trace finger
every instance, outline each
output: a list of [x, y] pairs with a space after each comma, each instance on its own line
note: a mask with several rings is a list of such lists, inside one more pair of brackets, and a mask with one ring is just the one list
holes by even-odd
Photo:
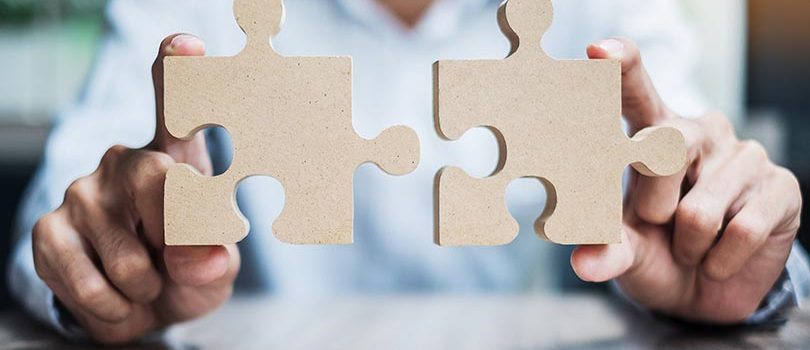
[[[90, 176], [76, 181], [68, 189], [65, 202], [71, 204], [71, 210], [74, 214], [74, 226], [90, 243], [95, 253], [99, 258], [109, 280], [124, 294], [134, 302], [147, 303], [155, 299], [160, 292], [161, 284], [160, 276], [154, 266], [145, 245], [137, 235], [135, 217], [131, 212], [129, 203], [134, 197], [128, 186], [119, 185], [120, 180], [128, 178], [120, 175], [120, 169], [126, 169], [127, 160], [142, 151], [129, 149], [122, 146], [113, 146], [106, 152], [97, 171]], [[104, 185], [104, 191], [98, 186]], [[125, 175], [133, 172], [125, 171]]]
[[206, 247], [194, 246], [168, 247], [164, 246], [163, 205], [163, 199], [165, 176], [168, 169], [174, 162], [170, 157], [163, 153], [152, 151], [143, 150], [135, 153], [127, 160], [126, 166], [129, 170], [125, 185], [131, 195], [135, 205], [136, 215], [140, 220], [145, 235], [152, 246], [163, 250], [166, 269], [169, 275], [175, 283], [182, 285], [198, 286], [209, 283], [223, 276], [228, 268], [228, 254], [225, 248], [221, 246]]
[[233, 285], [240, 267], [240, 258], [238, 249], [235, 244], [224, 246], [229, 256], [229, 265], [224, 275], [209, 282], [201, 281], [194, 282], [197, 285], [182, 285], [172, 282], [168, 284], [165, 292], [158, 301], [161, 312], [161, 318], [170, 322], [180, 322], [202, 316], [227, 301], [233, 291]]
[[798, 193], [796, 183], [792, 175], [788, 172], [780, 169], [753, 195], [747, 199], [737, 214], [731, 219], [718, 243], [710, 250], [703, 265], [703, 269], [707, 276], [713, 279], [721, 281], [730, 278], [740, 271], [743, 267], [773, 234], [784, 232], [789, 233], [786, 237], [785, 245], [789, 246], [793, 239], [793, 234], [798, 228], [798, 219], [794, 222], [786, 222], [787, 217], [798, 217], [793, 212], [797, 211], [795, 201], [788, 200], [779, 194], [788, 193]]
[[126, 176], [122, 179], [124, 183], [122, 187], [126, 189], [134, 205], [135, 216], [143, 230], [144, 236], [151, 246], [156, 249], [162, 249], [164, 245], [164, 223], [163, 219], [164, 203], [164, 186], [166, 174], [170, 166], [175, 163], [171, 157], [164, 153], [145, 150], [140, 150], [131, 154], [125, 162]]
[[92, 225], [91, 231], [85, 234], [97, 253], [108, 278], [118, 289], [131, 300], [138, 303], [148, 303], [156, 299], [161, 289], [161, 279], [143, 242], [139, 240], [136, 233], [119, 224], [112, 223], [105, 220], [97, 219]]
[[700, 173], [695, 184], [684, 197], [678, 206], [675, 216], [675, 225], [672, 244], [673, 256], [678, 263], [685, 266], [697, 266], [704, 258], [709, 250], [715, 242], [725, 219], [729, 216], [732, 204], [748, 189], [753, 182], [759, 179], [761, 170], [761, 164], [768, 159], [763, 150], [752, 149], [748, 144], [744, 144], [726, 160], [718, 162], [716, 166], [706, 166]]
[[182, 286], [203, 286], [214, 282], [226, 276], [232, 263], [231, 254], [225, 246], [167, 246], [164, 251], [164, 259], [167, 271], [173, 282]]
[[64, 292], [57, 296], [63, 300], [69, 300], [85, 311], [102, 320], [110, 322], [118, 322], [128, 317], [132, 309], [132, 305], [118, 292], [110, 284], [97, 268], [91, 259], [81, 241], [80, 235], [71, 228], [64, 220], [63, 209], [58, 209], [56, 214], [45, 217], [38, 224], [37, 233], [39, 254], [53, 272], [55, 277], [46, 282], [52, 281], [48, 286], [59, 284]]
[[570, 261], [572, 267], [578, 277], [584, 281], [593, 282], [602, 282], [607, 281], [622, 275], [632, 266], [635, 258], [635, 254], [633, 244], [630, 240], [626, 231], [622, 231], [621, 243], [617, 244], [603, 245], [585, 245], [579, 246], [573, 251]]
[[704, 144], [708, 141], [706, 135], [699, 126], [690, 120], [682, 119], [672, 119], [661, 124], [676, 128], [683, 134], [687, 148], [687, 166], [680, 172], [671, 176], [661, 177], [638, 176], [632, 189], [633, 193], [632, 201], [627, 204], [632, 207], [638, 217], [643, 221], [654, 224], [664, 224], [671, 221], [680, 202], [683, 183], [688, 171], [694, 171], [700, 166], [699, 162], [704, 148]]
[[164, 58], [168, 56], [203, 56], [205, 52], [204, 43], [200, 39], [188, 34], [174, 34], [164, 39], [160, 45], [157, 57], [152, 67], [152, 72], [156, 103], [156, 128], [154, 139], [147, 148], [167, 153], [176, 161], [192, 165], [204, 174], [211, 174], [211, 167], [203, 134], [199, 133], [189, 140], [183, 140], [173, 137], [165, 127], [164, 108], [164, 87], [163, 83], [164, 75]]
[[123, 345], [139, 338], [158, 327], [159, 325], [154, 313], [151, 309], [151, 305], [133, 305], [133, 310], [130, 316], [119, 322], [109, 322], [98, 318], [82, 309], [82, 308], [70, 299], [62, 299], [57, 295], [65, 295], [65, 289], [60, 285], [56, 285], [51, 288], [57, 297], [58, 301], [67, 309], [86, 333], [96, 342], [106, 345]]
[[661, 121], [674, 117], [673, 113], [668, 109], [655, 88], [643, 64], [638, 47], [634, 42], [626, 39], [617, 38], [606, 40], [592, 44], [587, 49], [588, 57], [592, 59], [616, 59], [621, 60], [622, 81], [622, 112], [628, 122], [632, 133], [645, 127], [654, 125]]

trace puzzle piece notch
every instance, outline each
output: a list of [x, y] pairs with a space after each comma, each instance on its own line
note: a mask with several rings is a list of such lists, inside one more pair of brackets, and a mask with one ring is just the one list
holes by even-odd
[[[620, 62], [615, 60], [582, 61], [559, 61], [551, 59], [540, 47], [539, 40], [550, 22], [551, 6], [549, 1], [508, 0], [500, 10], [501, 22], [515, 25], [516, 29], [507, 28], [504, 33], [513, 36], [513, 53], [503, 60], [440, 61], [434, 65], [436, 126], [443, 137], [454, 140], [471, 128], [484, 126], [500, 131], [502, 169], [485, 179], [474, 179], [459, 169], [449, 168], [437, 174], [436, 239], [439, 245], [498, 245], [510, 243], [517, 235], [517, 224], [507, 210], [504, 195], [508, 183], [519, 177], [538, 177], [545, 186], [548, 197], [546, 208], [535, 223], [535, 230], [540, 236], [560, 244], [597, 244], [619, 242], [621, 230], [621, 176], [628, 163], [645, 175], [669, 176], [683, 168], [686, 157], [684, 141], [679, 131], [671, 128], [651, 128], [643, 130], [630, 140], [621, 129], [621, 77]], [[517, 34], [528, 33], [530, 45], [517, 46], [521, 41]]]
[[186, 165], [178, 164], [167, 172], [164, 215], [165, 241], [171, 245], [213, 245], [233, 243], [245, 237], [250, 227], [235, 203], [235, 190], [241, 180], [255, 174], [275, 177], [285, 189], [285, 207], [273, 225], [275, 236], [282, 242], [304, 244], [344, 244], [352, 242], [353, 212], [353, 175], [359, 164], [372, 161], [390, 174], [405, 174], [415, 169], [419, 156], [418, 138], [412, 130], [404, 127], [388, 128], [372, 141], [362, 138], [354, 131], [351, 114], [351, 59], [347, 57], [284, 57], [274, 52], [269, 41], [263, 43], [255, 37], [278, 31], [273, 25], [262, 29], [262, 18], [272, 17], [279, 20], [284, 15], [272, 9], [283, 9], [277, 0], [238, 0], [235, 5], [238, 20], [248, 36], [246, 49], [233, 57], [167, 57], [164, 61], [164, 110], [166, 127], [175, 137], [188, 138], [200, 129], [214, 125], [222, 126], [231, 134], [234, 151], [231, 166], [225, 173], [212, 177], [204, 177]]

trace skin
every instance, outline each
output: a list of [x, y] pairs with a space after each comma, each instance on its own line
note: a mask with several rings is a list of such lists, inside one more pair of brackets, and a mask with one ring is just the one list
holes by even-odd
[[[590, 282], [617, 279], [628, 295], [649, 308], [691, 320], [734, 324], [752, 313], [782, 271], [799, 225], [801, 199], [798, 184], [792, 173], [771, 163], [762, 147], [754, 142], [737, 140], [728, 119], [718, 113], [689, 121], [673, 114], [661, 101], [643, 67], [636, 45], [628, 41], [611, 39], [587, 47], [591, 59], [621, 59], [624, 113], [634, 131], [653, 124], [680, 128], [689, 144], [690, 164], [682, 174], [666, 178], [633, 178], [624, 219], [623, 244], [579, 247], [572, 255], [571, 264], [581, 278]], [[172, 138], [163, 127], [162, 104], [162, 59], [166, 56], [204, 56], [204, 43], [193, 36], [176, 34], [163, 39], [153, 69], [157, 107], [157, 129], [152, 143], [138, 150], [116, 145], [107, 151], [95, 172], [77, 180], [67, 189], [63, 205], [39, 219], [32, 232], [35, 270], [93, 339], [104, 344], [121, 344], [136, 340], [149, 332], [208, 313], [229, 300], [240, 261], [237, 246], [168, 247], [163, 244], [163, 184], [168, 167], [176, 162], [190, 163], [203, 173], [211, 175], [211, 164], [202, 133], [187, 142]], [[430, 1], [415, 1], [422, 9], [397, 10], [409, 1], [379, 0], [394, 11], [401, 11], [404, 24], [413, 13], [423, 13]]]
[[405, 27], [410, 28], [416, 25], [429, 8], [433, 4], [434, 0], [377, 0], [383, 7], [387, 8], [389, 12], [393, 14]]

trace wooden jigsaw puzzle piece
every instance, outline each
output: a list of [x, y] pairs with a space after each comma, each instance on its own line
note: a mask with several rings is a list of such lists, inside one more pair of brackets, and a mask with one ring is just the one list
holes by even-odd
[[210, 177], [203, 175], [187, 164], [178, 164], [169, 168], [166, 177], [164, 203], [164, 237], [166, 245], [212, 245], [238, 242], [246, 236], [249, 228], [246, 218], [237, 209], [233, 180], [230, 176]]
[[645, 176], [668, 176], [676, 173], [682, 169], [686, 161], [685, 142], [681, 133], [674, 128], [662, 127], [650, 127], [638, 132], [631, 140], [622, 134], [614, 138], [608, 137], [601, 151], [593, 147], [593, 151], [597, 156], [581, 164], [573, 166], [562, 164], [558, 172], [551, 171], [552, 175], [545, 187], [550, 196], [544, 213], [535, 223], [535, 230], [541, 236], [559, 244], [596, 244], [619, 243], [622, 219], [622, 199], [621, 182], [623, 171], [628, 164]]
[[411, 172], [418, 164], [418, 138], [413, 130], [400, 126], [387, 129], [373, 140], [367, 140], [355, 135], [348, 116], [346, 124], [329, 127], [322, 125], [312, 126], [333, 129], [342, 128], [342, 132], [323, 130], [323, 135], [328, 138], [342, 134], [344, 137], [321, 143], [325, 147], [311, 147], [311, 151], [294, 157], [301, 167], [275, 166], [275, 172], [285, 191], [285, 205], [280, 215], [273, 225], [273, 230], [277, 238], [284, 242], [299, 244], [348, 244], [353, 242], [352, 232], [354, 212], [353, 199], [353, 179], [355, 171], [360, 164], [368, 162], [374, 163], [384, 171], [392, 175], [401, 175]]
[[687, 160], [685, 141], [683, 134], [675, 128], [654, 126], [645, 128], [636, 133], [627, 145], [627, 149], [623, 154], [628, 155], [624, 162], [632, 165], [634, 169], [644, 176], [669, 176], [682, 170]]
[[489, 178], [475, 180], [457, 169], [448, 169], [437, 176], [436, 241], [442, 245], [492, 245], [510, 243], [518, 230], [506, 208], [504, 193], [509, 182], [519, 177], [536, 177], [544, 184], [548, 196], [546, 208], [535, 223], [535, 230], [540, 236], [560, 244], [597, 244], [618, 242], [620, 238], [622, 207], [621, 179], [624, 168], [630, 164], [646, 176], [664, 176], [674, 174], [685, 165], [685, 144], [680, 132], [672, 128], [651, 128], [640, 131], [631, 141], [621, 129], [621, 97], [620, 62], [613, 60], [588, 60], [558, 61], [547, 56], [540, 47], [540, 39], [551, 20], [551, 2], [546, 0], [510, 0], [503, 5], [499, 14], [503, 31], [513, 43], [513, 50], [505, 60], [438, 61], [434, 66], [434, 100], [437, 131], [446, 139], [456, 139], [471, 128], [485, 126], [494, 131], [500, 143], [500, 166]]
[[[167, 245], [214, 245], [238, 242], [246, 236], [249, 228], [248, 222], [237, 208], [234, 190], [238, 180], [231, 171], [214, 177], [201, 174], [187, 164], [175, 164], [167, 171], [164, 187], [164, 240]], [[234, 79], [231, 70], [225, 69], [233, 58], [217, 57], [165, 57], [164, 62], [164, 122], [169, 133], [178, 138], [185, 139], [210, 126], [224, 126], [241, 143], [241, 133], [230, 122], [235, 111], [230, 102], [234, 97], [234, 91], [216, 88], [224, 82]]]
[[347, 57], [282, 57], [272, 49], [269, 38], [276, 33], [283, 13], [280, 0], [237, 0], [234, 6], [237, 20], [247, 35], [247, 46], [235, 57], [167, 57], [164, 61], [164, 111], [167, 130], [176, 137], [186, 138], [203, 128], [216, 125], [224, 127], [231, 135], [234, 149], [232, 165], [224, 174], [213, 177], [204, 177], [182, 164], [170, 169], [165, 186], [165, 234], [167, 244], [199, 245], [227, 244], [238, 241], [247, 234], [248, 225], [235, 204], [235, 189], [239, 182], [248, 176], [265, 175], [275, 177], [285, 189], [285, 207], [273, 226], [275, 236], [283, 242], [305, 244], [343, 244], [352, 242], [353, 212], [353, 174], [361, 163], [374, 162], [391, 174], [404, 174], [413, 170], [418, 162], [418, 139], [413, 131], [404, 127], [389, 128], [374, 140], [365, 140], [356, 134], [352, 125], [351, 104], [351, 59]]

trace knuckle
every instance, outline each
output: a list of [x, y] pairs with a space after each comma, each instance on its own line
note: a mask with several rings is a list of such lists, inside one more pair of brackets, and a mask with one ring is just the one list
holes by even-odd
[[768, 156], [767, 151], [763, 145], [759, 142], [755, 140], [744, 140], [739, 143], [739, 151], [744, 154], [748, 157], [752, 157], [756, 162], [761, 163], [766, 162], [770, 163]]
[[42, 250], [42, 249], [37, 247], [37, 245], [34, 245], [33, 256], [34, 268], [36, 273], [39, 278], [43, 280], [47, 280], [51, 278], [51, 272], [44, 258], [46, 255]]
[[758, 220], [750, 220], [739, 218], [732, 221], [724, 234], [732, 236], [732, 238], [740, 242], [741, 245], [746, 246], [754, 246], [763, 241], [767, 234], [760, 224], [754, 222]]
[[793, 172], [786, 168], [779, 166], [774, 166], [774, 173], [777, 179], [785, 183], [794, 194], [799, 194], [801, 190], [801, 186], [799, 181]]
[[103, 299], [106, 292], [106, 285], [100, 279], [86, 279], [82, 280], [71, 280], [71, 288], [73, 289], [75, 298], [77, 303], [85, 307], [91, 307], [100, 303]]
[[703, 120], [707, 123], [709, 127], [723, 135], [734, 135], [734, 129], [733, 125], [728, 117], [724, 113], [718, 112], [714, 112], [707, 115]]
[[95, 184], [92, 178], [88, 176], [84, 176], [74, 181], [70, 184], [65, 193], [65, 202], [76, 205], [83, 206], [88, 206], [92, 201], [96, 192], [95, 189]]
[[676, 220], [686, 232], [686, 234], [707, 234], [712, 233], [718, 229], [720, 224], [721, 219], [714, 215], [712, 211], [708, 209], [709, 206], [704, 204], [690, 203], [686, 203], [682, 202], [676, 210]]
[[32, 248], [35, 260], [43, 260], [44, 257], [54, 254], [59, 242], [58, 232], [59, 232], [57, 214], [53, 212], [44, 215], [36, 222], [32, 230]]
[[34, 268], [37, 275], [40, 279], [44, 281], [48, 281], [53, 278], [51, 268], [47, 264], [44, 259], [44, 255], [40, 252], [34, 251], [33, 257], [34, 263]]
[[134, 172], [136, 179], [162, 177], [174, 162], [168, 154], [157, 152], [149, 152], [138, 158], [138, 159], [134, 165]]
[[55, 214], [52, 212], [44, 215], [36, 222], [32, 230], [33, 250], [43, 249], [47, 250], [49, 246], [53, 243], [54, 239]]
[[668, 126], [678, 129], [684, 137], [687, 148], [688, 158], [693, 160], [699, 158], [700, 154], [710, 150], [711, 146], [710, 139], [707, 134], [705, 129], [701, 125], [699, 121], [692, 118], [675, 118], [668, 121]]
[[46, 281], [51, 279], [51, 273], [49, 267], [46, 266], [41, 257], [41, 255], [38, 259], [36, 252], [34, 255], [34, 268], [37, 275], [41, 280]]
[[53, 272], [51, 268], [48, 264], [48, 257], [57, 254], [61, 254], [60, 249], [63, 244], [60, 235], [60, 223], [61, 221], [57, 212], [51, 212], [42, 216], [35, 224], [32, 230], [32, 254], [36, 273], [41, 279], [46, 280], [53, 278]]
[[704, 268], [704, 272], [706, 276], [715, 281], [724, 281], [731, 277], [732, 273], [731, 269], [725, 264], [719, 262], [715, 260], [709, 259]]
[[769, 190], [780, 195], [783, 199], [786, 210], [786, 217], [791, 218], [788, 223], [790, 231], [798, 232], [801, 223], [803, 202], [801, 186], [800, 182], [793, 172], [786, 168], [777, 165], [773, 165], [773, 171], [769, 180], [772, 183]]
[[102, 164], [110, 163], [114, 163], [121, 159], [130, 149], [126, 147], [121, 145], [114, 145], [107, 150], [103, 156], [101, 160]]
[[163, 180], [168, 169], [174, 162], [170, 156], [164, 153], [156, 152], [148, 152], [136, 159], [129, 173], [128, 181], [133, 191], [138, 192], [145, 190], [152, 187]]
[[147, 273], [150, 267], [150, 263], [148, 259], [139, 255], [132, 253], [124, 253], [119, 256], [117, 256], [113, 262], [111, 262], [108, 272], [112, 280], [120, 282], [136, 282], [143, 279]]
[[122, 163], [122, 160], [126, 159], [127, 154], [132, 150], [122, 145], [114, 145], [108, 149], [102, 157], [98, 168], [96, 172], [102, 174], [102, 176], [108, 174], [114, 176], [116, 168]]

